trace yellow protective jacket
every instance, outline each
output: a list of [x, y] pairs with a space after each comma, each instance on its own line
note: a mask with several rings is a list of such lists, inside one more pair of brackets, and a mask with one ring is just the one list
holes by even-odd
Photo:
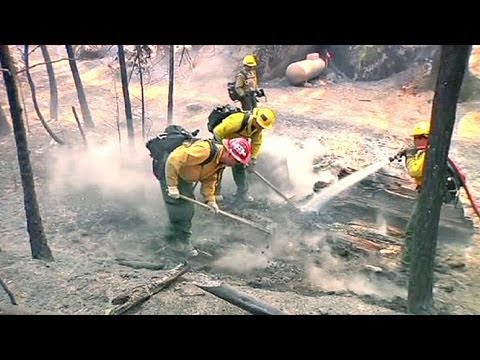
[[175, 149], [168, 157], [166, 163], [166, 180], [168, 186], [178, 186], [179, 177], [188, 182], [194, 182], [201, 181], [201, 192], [206, 202], [215, 202], [215, 191], [219, 177], [219, 172], [223, 170], [225, 165], [219, 162], [224, 150], [224, 146], [214, 144], [217, 148], [217, 153], [213, 160], [204, 165], [200, 165], [208, 159], [211, 153], [211, 149], [207, 140], [202, 140], [189, 144], [184, 144]]
[[419, 150], [413, 155], [406, 157], [406, 165], [408, 173], [415, 181], [418, 187], [422, 186], [424, 176], [425, 158], [426, 150]]
[[235, 113], [225, 118], [219, 125], [214, 128], [214, 134], [216, 139], [220, 141], [224, 139], [238, 138], [239, 137], [250, 138], [252, 142], [252, 159], [257, 159], [262, 143], [262, 139], [263, 137], [261, 129], [252, 129], [252, 115], [249, 119], [246, 128], [240, 131], [244, 117], [244, 113]]
[[238, 73], [235, 79], [235, 90], [240, 97], [244, 97], [247, 91], [257, 91], [259, 85], [257, 73], [256, 69], [244, 69]]

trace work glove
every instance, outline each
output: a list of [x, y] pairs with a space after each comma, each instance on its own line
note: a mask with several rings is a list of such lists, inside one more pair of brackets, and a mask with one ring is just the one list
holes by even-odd
[[410, 149], [405, 149], [404, 151], [404, 155], [406, 158], [410, 158], [415, 156], [416, 155], [418, 150], [420, 150], [421, 149], [412, 148]]
[[167, 195], [171, 198], [175, 199], [179, 199], [180, 198], [180, 194], [178, 188], [175, 186], [168, 186], [167, 189]]
[[389, 161], [392, 162], [395, 160], [400, 161], [402, 157], [406, 156], [407, 149], [404, 149], [400, 151], [395, 155], [394, 156], [389, 158]]
[[209, 201], [211, 202], [207, 202], [208, 207], [209, 206], [211, 211], [215, 213], [213, 214], [218, 214], [219, 210], [218, 204], [214, 201]]
[[251, 159], [251, 160], [248, 166], [247, 165], [247, 170], [249, 173], [253, 173], [255, 169], [256, 163], [257, 163], [256, 159]]

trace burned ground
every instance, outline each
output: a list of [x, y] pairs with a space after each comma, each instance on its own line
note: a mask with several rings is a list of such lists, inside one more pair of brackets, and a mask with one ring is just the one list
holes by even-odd
[[[221, 280], [292, 314], [358, 314], [401, 313], [406, 310], [406, 275], [399, 269], [399, 255], [403, 246], [402, 233], [412, 204], [413, 191], [400, 163], [390, 164], [334, 198], [317, 213], [303, 212], [298, 208], [314, 195], [314, 184], [331, 182], [343, 174], [386, 159], [408, 143], [408, 128], [416, 121], [429, 115], [432, 92], [404, 96], [400, 90], [404, 75], [374, 83], [315, 84], [313, 88], [288, 88], [275, 83], [265, 84], [269, 105], [278, 110], [279, 120], [265, 146], [288, 157], [292, 187], [283, 188], [296, 197], [288, 204], [252, 177], [252, 193], [258, 199], [252, 204], [239, 204], [229, 195], [234, 191], [230, 171], [226, 170], [223, 209], [264, 225], [276, 224], [275, 235], [271, 236], [197, 208], [194, 220], [194, 243], [202, 251], [198, 257], [190, 260], [192, 268], [180, 281], [153, 297], [133, 312], [139, 314], [242, 314], [246, 312], [193, 287], [192, 282], [203, 277]], [[63, 134], [72, 145], [64, 148], [49, 144], [48, 136], [29, 112], [32, 129], [29, 140], [39, 202], [46, 234], [56, 261], [47, 263], [31, 259], [25, 224], [22, 195], [13, 137], [0, 138], [1, 233], [0, 260], [1, 276], [23, 306], [68, 314], [103, 314], [114, 297], [154, 276], [158, 271], [120, 265], [126, 261], [148, 262], [164, 269], [170, 269], [185, 259], [164, 246], [162, 235], [166, 221], [158, 184], [153, 177], [148, 153], [138, 138], [136, 152], [128, 152], [124, 143], [121, 157], [114, 128], [103, 123], [114, 124], [114, 116], [106, 111], [102, 101], [107, 91], [114, 104], [108, 78], [90, 73], [90, 105], [100, 125], [88, 135], [91, 140], [90, 150], [85, 153], [72, 122], [62, 126]], [[470, 221], [471, 209], [465, 204], [467, 220], [444, 220], [437, 259], [435, 297], [437, 307], [441, 313], [469, 314], [480, 310], [473, 298], [478, 294], [478, 228]], [[197, 93], [184, 85], [179, 88], [176, 112], [179, 123], [193, 129], [198, 126], [207, 137], [203, 118], [212, 104], [226, 97], [221, 88], [202, 104], [202, 110], [193, 113], [185, 107]], [[455, 135], [452, 152], [470, 175], [472, 190], [478, 196], [478, 151], [471, 146], [478, 140], [461, 136], [461, 121]], [[458, 115], [463, 116], [476, 108], [475, 103], [461, 105]], [[162, 128], [156, 117], [152, 132]], [[270, 177], [269, 170], [260, 168], [263, 175]], [[107, 86], [100, 95], [98, 84]], [[0, 301], [5, 303], [9, 300], [1, 293]], [[283, 185], [274, 175], [271, 180]]]

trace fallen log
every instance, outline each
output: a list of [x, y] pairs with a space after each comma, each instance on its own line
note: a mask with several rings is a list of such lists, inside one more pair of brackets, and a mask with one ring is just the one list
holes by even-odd
[[162, 270], [165, 266], [164, 264], [160, 263], [153, 263], [145, 262], [134, 260], [130, 260], [121, 258], [117, 258], [116, 260], [118, 264], [124, 266], [129, 267], [135, 269], [139, 269], [158, 270]]
[[10, 305], [1, 305], [0, 303], [0, 315], [64, 315], [62, 314], [48, 311], [31, 309], [18, 306]]
[[165, 271], [163, 275], [152, 277], [150, 283], [133, 288], [129, 293], [118, 296], [112, 299], [111, 303], [116, 306], [106, 311], [106, 315], [119, 315], [149, 299], [153, 295], [167, 287], [181, 276], [190, 270], [190, 266], [186, 261], [169, 270]]
[[349, 244], [353, 246], [358, 250], [362, 250], [366, 253], [370, 253], [372, 254], [376, 253], [386, 247], [381, 247], [381, 245], [369, 240], [363, 239], [362, 238], [341, 233], [328, 234], [327, 238], [328, 240], [339, 241]]
[[255, 315], [289, 315], [287, 313], [275, 308], [264, 302], [258, 300], [246, 294], [241, 292], [222, 282], [212, 281], [214, 282], [202, 283], [193, 283], [198, 287], [234, 305]]

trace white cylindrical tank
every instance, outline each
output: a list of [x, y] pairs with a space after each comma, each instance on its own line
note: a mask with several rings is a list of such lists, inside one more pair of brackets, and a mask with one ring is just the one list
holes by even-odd
[[295, 62], [289, 65], [286, 70], [286, 78], [290, 84], [295, 86], [304, 84], [307, 81], [313, 78], [317, 77], [325, 70], [326, 66], [325, 61], [321, 59], [318, 53], [307, 54], [306, 60]]

